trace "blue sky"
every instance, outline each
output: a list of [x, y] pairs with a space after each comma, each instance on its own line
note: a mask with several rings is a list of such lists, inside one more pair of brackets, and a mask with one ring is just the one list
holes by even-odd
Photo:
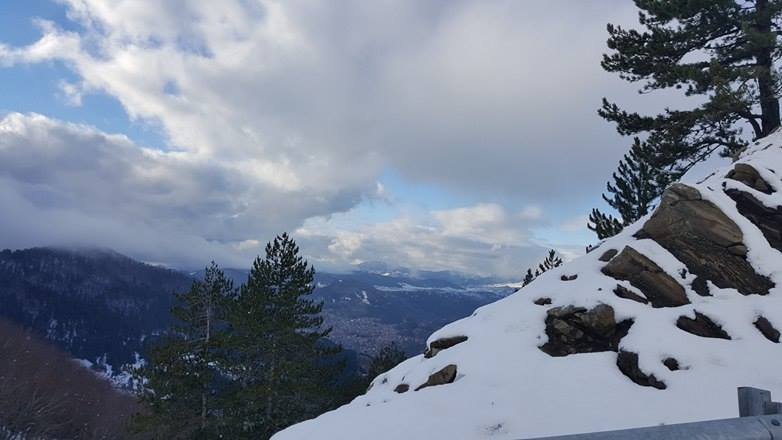
[[5, 226], [14, 235], [0, 238], [0, 247], [76, 244], [112, 247], [140, 259], [185, 268], [199, 267], [213, 258], [228, 266], [244, 266], [276, 232], [292, 231], [312, 261], [327, 270], [347, 270], [360, 262], [380, 260], [393, 265], [514, 277], [551, 246], [571, 256], [595, 239], [583, 226], [589, 209], [600, 204], [600, 191], [627, 143], [594, 114], [602, 95], [637, 100], [633, 90], [599, 69], [606, 21], [627, 22], [633, 9], [608, 0], [584, 5], [562, 1], [544, 7], [521, 3], [463, 1], [421, 5], [414, 1], [389, 4], [306, 2], [225, 1], [220, 7], [195, 1], [168, 3], [118, 0], [110, 7], [102, 0], [18, 1], [0, 5], [0, 153], [0, 177], [5, 185], [0, 199], [18, 207]]

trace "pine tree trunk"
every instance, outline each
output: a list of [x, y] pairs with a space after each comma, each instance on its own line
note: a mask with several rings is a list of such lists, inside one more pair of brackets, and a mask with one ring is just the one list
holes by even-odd
[[[762, 129], [762, 137], [769, 134], [780, 125], [780, 111], [779, 100], [775, 92], [774, 82], [772, 74], [774, 67], [772, 53], [774, 46], [773, 44], [760, 47], [756, 56], [757, 68], [757, 77], [761, 111]], [[761, 35], [770, 35], [772, 32], [771, 14], [768, 7], [768, 0], [757, 0], [756, 4], [757, 30]], [[773, 41], [777, 41], [775, 36]]]
[[[212, 307], [211, 298], [207, 299], [206, 316], [206, 323], [203, 359], [206, 369], [208, 369], [209, 363], [209, 348], [211, 333], [211, 329]], [[206, 429], [207, 419], [207, 400], [208, 384], [205, 380], [202, 384], [201, 415], [201, 427], [202, 431]]]

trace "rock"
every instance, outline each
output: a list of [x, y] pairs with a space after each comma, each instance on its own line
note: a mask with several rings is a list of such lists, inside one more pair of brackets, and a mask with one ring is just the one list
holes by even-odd
[[456, 336], [452, 337], [438, 339], [430, 343], [429, 346], [425, 352], [425, 358], [430, 358], [434, 357], [437, 353], [441, 351], [468, 340], [468, 336]]
[[542, 297], [537, 299], [534, 301], [534, 304], [542, 306], [545, 305], [550, 305], [552, 302], [551, 298], [546, 297]]
[[605, 252], [599, 257], [599, 261], [606, 262], [607, 262], [617, 255], [618, 251], [615, 249], [610, 249]]
[[680, 370], [680, 366], [678, 360], [672, 357], [669, 357], [664, 360], [663, 359], [663, 364], [671, 371], [676, 371]]
[[712, 338], [731, 339], [731, 337], [717, 324], [705, 315], [695, 311], [695, 320], [686, 316], [680, 316], [676, 322], [677, 327], [685, 331], [698, 336]]
[[665, 272], [654, 262], [631, 247], [627, 246], [602, 269], [603, 273], [616, 279], [629, 281], [632, 285], [640, 290], [653, 307], [675, 307], [690, 303], [683, 287], [678, 282]]
[[571, 281], [576, 280], [578, 276], [577, 274], [572, 274], [574, 275], [562, 275], [561, 277], [561, 281]]
[[743, 294], [766, 294], [774, 284], [767, 277], [757, 274], [752, 266], [745, 260], [746, 250], [743, 244], [743, 235], [737, 225], [731, 220], [713, 203], [703, 200], [697, 189], [681, 184], [674, 184], [666, 190], [658, 207], [650, 218], [636, 235], [637, 238], [652, 238], [685, 265], [691, 273], [710, 281], [720, 288], [734, 288]]
[[548, 309], [545, 322], [548, 341], [538, 348], [552, 356], [564, 356], [577, 353], [583, 353], [609, 351], [617, 351], [619, 342], [627, 333], [632, 324], [632, 320], [627, 320], [617, 323], [615, 319], [613, 308], [604, 304], [600, 304], [589, 310], [583, 307], [567, 306]]
[[404, 393], [408, 391], [409, 389], [409, 385], [405, 383], [404, 383], [397, 385], [394, 389], [395, 392], [400, 393]]
[[708, 285], [705, 279], [699, 276], [694, 279], [691, 285], [691, 287], [698, 295], [703, 296], [711, 296]]
[[734, 167], [725, 177], [728, 178], [739, 181], [756, 190], [768, 194], [774, 193], [773, 191], [766, 181], [762, 178], [755, 168], [748, 164], [738, 163]]
[[754, 322], [755, 326], [766, 338], [775, 343], [780, 343], [780, 333], [765, 317], [761, 316]]
[[629, 299], [643, 304], [647, 304], [650, 302], [645, 298], [618, 284], [614, 291], [615, 295], [620, 298]]
[[638, 365], [638, 354], [628, 351], [620, 350], [617, 357], [617, 366], [621, 372], [635, 383], [642, 386], [652, 387], [661, 390], [666, 389], [665, 383], [659, 380], [652, 374], [648, 375], [641, 371]]
[[417, 391], [427, 387], [440, 385], [452, 383], [455, 380], [457, 372], [457, 365], [450, 364], [438, 371], [430, 375], [426, 382], [415, 389]]
[[770, 245], [776, 249], [782, 252], [782, 206], [778, 206], [774, 209], [766, 207], [762, 202], [752, 195], [748, 193], [731, 189], [726, 191], [727, 195], [736, 202], [736, 206], [740, 214], [752, 222], [755, 226], [759, 228]]

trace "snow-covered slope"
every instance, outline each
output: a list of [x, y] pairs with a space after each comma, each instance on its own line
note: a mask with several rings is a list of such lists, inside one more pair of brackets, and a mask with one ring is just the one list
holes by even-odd
[[782, 134], [776, 133], [751, 146], [736, 163], [717, 171], [697, 185], [676, 185], [667, 191], [655, 213], [601, 244], [598, 249], [545, 275], [513, 295], [477, 310], [472, 316], [453, 323], [431, 335], [426, 355], [415, 356], [375, 379], [367, 394], [340, 408], [276, 434], [274, 440], [325, 439], [513, 439], [737, 416], [736, 395], [737, 386], [757, 386], [782, 396], [782, 350], [777, 329], [782, 329], [782, 142]]

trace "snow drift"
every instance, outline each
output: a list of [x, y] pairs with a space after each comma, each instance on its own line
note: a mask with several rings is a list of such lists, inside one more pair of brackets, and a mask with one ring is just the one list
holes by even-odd
[[273, 440], [326, 439], [512, 439], [732, 417], [737, 416], [736, 387], [757, 386], [782, 396], [782, 347], [779, 343], [782, 315], [782, 133], [776, 133], [753, 144], [736, 162], [691, 185], [676, 184], [667, 190], [655, 212], [603, 243], [590, 253], [546, 274], [511, 296], [476, 310], [471, 316], [444, 327], [429, 338], [425, 353], [410, 359], [375, 379], [367, 393], [341, 408], [279, 432]]

